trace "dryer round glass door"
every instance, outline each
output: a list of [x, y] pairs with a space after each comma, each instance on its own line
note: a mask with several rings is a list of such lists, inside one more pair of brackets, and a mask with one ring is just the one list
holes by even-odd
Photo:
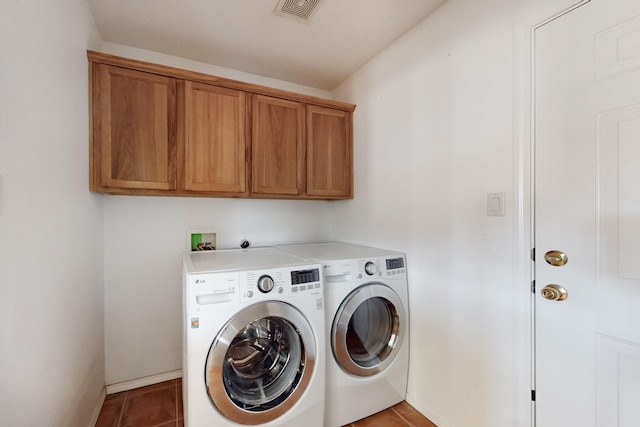
[[237, 313], [223, 328], [215, 338], [210, 348], [205, 369], [206, 382], [208, 394], [216, 408], [231, 421], [243, 424], [263, 424], [279, 417], [288, 411], [298, 400], [308, 385], [313, 372], [316, 356], [315, 338], [311, 326], [301, 312], [289, 304], [282, 302], [269, 301], [250, 306]]
[[383, 371], [394, 359], [399, 349], [406, 332], [404, 309], [401, 301], [397, 294], [390, 288], [378, 283], [364, 285], [356, 289], [345, 298], [338, 310], [333, 321], [331, 336], [333, 353], [337, 362], [344, 371], [350, 374], [358, 376], [371, 376]]

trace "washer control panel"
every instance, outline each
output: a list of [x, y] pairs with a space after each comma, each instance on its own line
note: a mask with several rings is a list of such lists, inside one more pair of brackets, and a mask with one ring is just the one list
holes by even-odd
[[199, 306], [236, 302], [249, 303], [286, 297], [322, 296], [324, 291], [322, 269], [320, 263], [300, 266], [246, 271], [194, 274], [187, 277], [189, 282], [186, 288], [186, 296], [189, 301], [194, 301]]
[[269, 269], [254, 271], [243, 271], [239, 272], [239, 290], [241, 302], [250, 302], [269, 299], [276, 297], [291, 296], [298, 296], [302, 297], [308, 295], [318, 296], [323, 294], [321, 267], [318, 263], [317, 265], [310, 265], [273, 269]]

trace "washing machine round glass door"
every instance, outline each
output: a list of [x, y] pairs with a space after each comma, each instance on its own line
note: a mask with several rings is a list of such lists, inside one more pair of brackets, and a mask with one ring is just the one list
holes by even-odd
[[406, 331], [404, 309], [401, 301], [397, 294], [390, 288], [382, 284], [374, 283], [361, 286], [353, 291], [345, 298], [337, 311], [332, 325], [331, 338], [334, 357], [341, 368], [346, 372], [353, 375], [362, 377], [374, 375], [382, 371], [391, 364], [398, 352]]
[[205, 376], [208, 395], [218, 411], [231, 421], [242, 424], [262, 424], [282, 416], [297, 402], [308, 386], [313, 372], [316, 358], [316, 348], [314, 335], [311, 325], [301, 312], [289, 304], [275, 301], [267, 301], [250, 306], [240, 311], [221, 329], [210, 347], [205, 368]]

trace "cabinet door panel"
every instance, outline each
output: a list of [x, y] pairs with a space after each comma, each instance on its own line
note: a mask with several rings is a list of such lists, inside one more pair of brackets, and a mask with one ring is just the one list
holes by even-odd
[[307, 195], [314, 197], [341, 198], [353, 198], [352, 134], [351, 123], [351, 116], [349, 112], [322, 107], [310, 105], [307, 108]]
[[158, 75], [105, 65], [100, 65], [99, 70], [100, 88], [99, 92], [100, 104], [96, 115], [99, 126], [98, 138], [101, 143], [96, 149], [99, 153], [100, 184], [105, 187], [128, 189], [171, 190], [176, 188], [176, 84], [174, 79]]
[[186, 127], [185, 146], [185, 189], [195, 191], [243, 194], [246, 193], [245, 136], [245, 92], [187, 81], [185, 85], [185, 123]]
[[252, 105], [252, 161], [251, 191], [256, 194], [289, 195], [297, 195], [302, 192], [304, 177], [304, 106], [297, 102], [259, 95], [254, 95]]

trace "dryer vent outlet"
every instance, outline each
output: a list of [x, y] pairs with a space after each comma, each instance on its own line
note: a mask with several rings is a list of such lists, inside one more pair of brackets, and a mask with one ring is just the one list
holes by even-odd
[[302, 22], [309, 22], [310, 18], [320, 1], [321, 0], [279, 0], [274, 12], [277, 15], [290, 18]]

